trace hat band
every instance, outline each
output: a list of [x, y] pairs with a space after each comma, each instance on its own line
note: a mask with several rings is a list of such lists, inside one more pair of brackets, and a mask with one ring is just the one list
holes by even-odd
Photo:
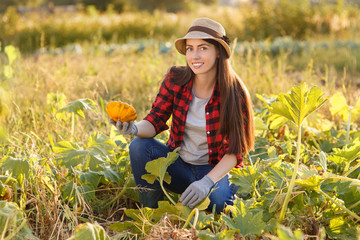
[[230, 40], [227, 36], [219, 34], [219, 33], [212, 29], [206, 27], [200, 26], [194, 26], [189, 28], [188, 33], [192, 31], [199, 31], [204, 32], [216, 38], [224, 40], [229, 46], [230, 44]]

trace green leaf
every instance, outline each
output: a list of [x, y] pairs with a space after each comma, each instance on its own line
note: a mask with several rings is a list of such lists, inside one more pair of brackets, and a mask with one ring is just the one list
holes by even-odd
[[229, 178], [231, 182], [240, 187], [238, 191], [243, 192], [250, 192], [254, 191], [256, 181], [261, 177], [261, 176], [258, 171], [254, 168], [250, 166], [246, 166], [245, 168], [236, 168], [231, 170], [231, 177]]
[[166, 158], [164, 157], [159, 158], [154, 160], [147, 163], [145, 169], [151, 174], [157, 177], [162, 181], [163, 181], [167, 168], [178, 158], [178, 154], [174, 152], [169, 152]]
[[326, 155], [322, 150], [319, 154], [319, 162], [321, 167], [324, 171], [326, 174], [327, 170], [327, 157]]
[[111, 181], [112, 181], [119, 184], [121, 182], [122, 174], [109, 166], [107, 167], [105, 167], [103, 171], [99, 172], [101, 174], [105, 177], [106, 180]]
[[150, 174], [145, 174], [140, 177], [148, 182], [148, 183], [153, 184], [155, 182], [156, 178], [154, 175]]
[[26, 220], [23, 213], [16, 204], [16, 203], [4, 201], [0, 201], [0, 234], [4, 234], [5, 238], [3, 239], [10, 239], [11, 235], [13, 237], [11, 239], [30, 239], [28, 240], [39, 239], [34, 236], [29, 228], [26, 223]]
[[110, 230], [121, 232], [124, 231], [129, 231], [137, 232], [135, 231], [139, 229], [137, 229], [135, 223], [131, 221], [126, 221], [122, 222], [118, 222], [111, 225], [109, 227]]
[[[179, 149], [176, 149], [172, 152], [168, 153], [166, 158], [164, 157], [159, 158], [151, 161], [146, 164], [145, 169], [158, 180], [162, 182], [165, 180], [165, 175], [166, 177], [166, 182], [170, 184], [170, 178], [169, 180], [170, 175], [166, 175], [166, 171], [169, 166], [174, 162], [175, 162], [178, 157], [177, 150]], [[150, 174], [146, 174], [144, 179], [142, 175], [143, 180], [147, 180], [145, 178], [146, 178], [152, 181], [153, 178], [152, 178], [148, 176]]]
[[296, 124], [297, 126], [301, 125], [305, 118], [321, 106], [327, 101], [327, 98], [323, 97], [324, 94], [319, 88], [315, 87], [308, 89], [308, 87], [304, 82], [299, 86], [293, 87], [289, 93], [285, 94], [278, 94], [278, 101], [272, 104], [271, 103], [270, 111], [274, 113], [284, 117]]
[[324, 179], [319, 175], [314, 175], [316, 176], [307, 177], [309, 178], [299, 179], [295, 180], [295, 184], [305, 187], [305, 188], [319, 192], [319, 191], [322, 181], [324, 181]]
[[350, 106], [348, 105], [345, 97], [341, 92], [337, 92], [332, 96], [331, 97], [329, 101], [330, 103], [330, 111], [333, 116], [338, 115], [341, 117], [344, 122], [346, 122], [349, 120], [350, 110], [351, 108], [352, 117], [353, 121], [356, 117], [360, 115], [360, 99], [358, 99], [355, 105], [356, 106]]
[[278, 225], [277, 232], [277, 234], [279, 238], [279, 240], [303, 240], [304, 238], [304, 236], [302, 232], [298, 230], [293, 233], [290, 228], [286, 227], [282, 225]]
[[0, 167], [5, 171], [7, 171], [12, 172], [12, 176], [16, 178], [18, 180], [19, 184], [22, 184], [24, 181], [25, 176], [28, 175], [30, 168], [30, 166], [28, 161], [26, 158], [22, 159], [18, 159], [8, 156], [10, 157], [6, 157], [3, 159]]
[[199, 203], [194, 207], [197, 208], [199, 210], [206, 210], [210, 204], [211, 201], [210, 201], [209, 197], [204, 198], [200, 203]]
[[241, 234], [244, 237], [251, 235], [260, 234], [266, 225], [263, 221], [262, 218], [262, 211], [257, 210], [253, 209], [250, 210], [246, 208], [244, 203], [242, 200], [237, 202], [234, 206], [236, 210], [237, 211], [233, 212], [235, 217], [232, 219], [228, 216], [222, 213], [221, 212], [222, 218], [228, 227], [235, 230]]
[[205, 229], [207, 230], [200, 231], [197, 236], [199, 239], [204, 240], [233, 240], [234, 238], [234, 234], [237, 232], [234, 230], [224, 230], [218, 233], [212, 233], [209, 229]]
[[80, 180], [85, 184], [89, 184], [93, 189], [97, 189], [98, 185], [100, 181], [101, 175], [99, 173], [91, 171], [86, 172], [82, 172], [81, 170], [80, 175]]
[[267, 130], [268, 128], [268, 127], [265, 123], [260, 117], [256, 116], [254, 120], [255, 120], [255, 129], [258, 130]]
[[20, 56], [19, 52], [18, 52], [14, 46], [10, 45], [9, 45], [4, 48], [4, 52], [5, 52], [7, 56], [9, 61], [9, 65], [11, 65], [16, 58]]
[[90, 240], [110, 240], [110, 238], [107, 234], [103, 227], [102, 227], [97, 223], [94, 224], [90, 223], [79, 224], [78, 226], [75, 230], [75, 231], [74, 235], [69, 239], [81, 240], [85, 239]]
[[69, 105], [59, 110], [59, 112], [65, 111], [70, 113], [74, 113], [84, 118], [85, 118], [85, 116], [83, 112], [84, 109], [93, 110], [91, 111], [97, 112], [97, 105], [93, 100], [85, 98], [81, 99], [79, 99], [69, 103]]
[[270, 129], [274, 129], [278, 128], [282, 126], [287, 122], [288, 122], [288, 119], [282, 116], [276, 114], [274, 115], [270, 115], [268, 119], [270, 123], [269, 127]]
[[359, 140], [355, 140], [353, 143], [346, 145], [343, 148], [339, 149], [340, 148], [335, 148], [333, 149], [334, 153], [333, 156], [329, 156], [329, 160], [337, 164], [343, 163], [349, 163], [353, 161], [357, 158], [360, 157], [360, 142]]
[[59, 163], [64, 165], [68, 168], [72, 168], [77, 166], [81, 164], [83, 169], [83, 170], [90, 169], [96, 171], [103, 170], [108, 163], [112, 155], [113, 149], [115, 145], [110, 139], [100, 134], [95, 133], [90, 136], [88, 141], [87, 148], [80, 147], [78, 144], [67, 141], [62, 141], [54, 145], [53, 148], [54, 152], [57, 153], [57, 158], [56, 158]]

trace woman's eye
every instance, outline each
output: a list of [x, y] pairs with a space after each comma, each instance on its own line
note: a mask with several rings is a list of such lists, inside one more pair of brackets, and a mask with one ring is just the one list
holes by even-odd
[[192, 48], [188, 47], [187, 49], [186, 47], [186, 52], [188, 52], [192, 50]]
[[208, 48], [204, 47], [199, 48], [202, 50], [206, 50]]

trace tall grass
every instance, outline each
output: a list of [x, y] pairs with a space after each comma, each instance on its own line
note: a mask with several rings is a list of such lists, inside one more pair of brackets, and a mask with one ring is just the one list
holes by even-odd
[[[48, 146], [47, 139], [49, 133], [65, 138], [70, 136], [70, 126], [68, 122], [55, 119], [56, 111], [69, 102], [81, 98], [89, 98], [95, 100], [100, 106], [111, 100], [120, 100], [131, 103], [137, 110], [139, 119], [143, 118], [150, 108], [163, 77], [172, 65], [185, 65], [184, 57], [176, 52], [173, 48], [168, 53], [161, 53], [156, 43], [142, 51], [120, 49], [109, 52], [102, 50], [99, 46], [96, 51], [91, 47], [83, 47], [82, 53], [66, 52], [60, 55], [46, 54], [41, 54], [22, 57], [15, 62], [13, 79], [7, 81], [8, 90], [12, 97], [11, 112], [7, 118], [7, 126], [11, 141], [24, 144], [12, 144], [8, 151], [24, 153], [31, 149], [35, 152], [40, 152], [46, 154]], [[292, 65], [304, 60], [291, 60], [291, 56], [285, 53], [275, 57], [256, 50], [243, 54], [233, 54], [232, 61], [235, 71], [241, 76], [251, 93], [255, 106], [259, 103], [254, 94], [264, 94], [271, 95], [285, 90], [307, 78], [313, 84], [325, 87], [327, 94], [331, 94], [344, 85], [348, 91], [349, 96], [358, 96], [359, 92], [356, 87], [358, 79], [351, 81], [345, 77], [343, 71], [337, 71], [331, 68], [324, 71], [324, 65], [315, 65], [312, 59], [307, 57], [307, 65], [302, 68], [297, 68]], [[86, 119], [79, 118], [79, 123], [74, 135], [85, 140], [91, 132], [98, 130], [108, 132], [107, 125], [97, 124], [106, 120], [106, 114], [99, 115], [89, 114]], [[48, 95], [54, 92], [58, 96], [49, 100]]]

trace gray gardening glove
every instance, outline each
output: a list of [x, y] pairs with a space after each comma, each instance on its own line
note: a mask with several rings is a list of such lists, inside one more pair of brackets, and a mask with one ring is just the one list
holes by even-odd
[[127, 135], [136, 135], [138, 131], [138, 130], [135, 124], [134, 125], [134, 121], [127, 122], [123, 122], [119, 121], [116, 122], [111, 119], [109, 119], [109, 122], [117, 128], [120, 134]]
[[203, 178], [190, 184], [187, 188], [182, 194], [179, 200], [183, 204], [181, 205], [187, 206], [191, 208], [193, 208], [199, 203], [209, 194], [210, 190], [213, 186], [215, 183], [211, 178], [206, 175]]

